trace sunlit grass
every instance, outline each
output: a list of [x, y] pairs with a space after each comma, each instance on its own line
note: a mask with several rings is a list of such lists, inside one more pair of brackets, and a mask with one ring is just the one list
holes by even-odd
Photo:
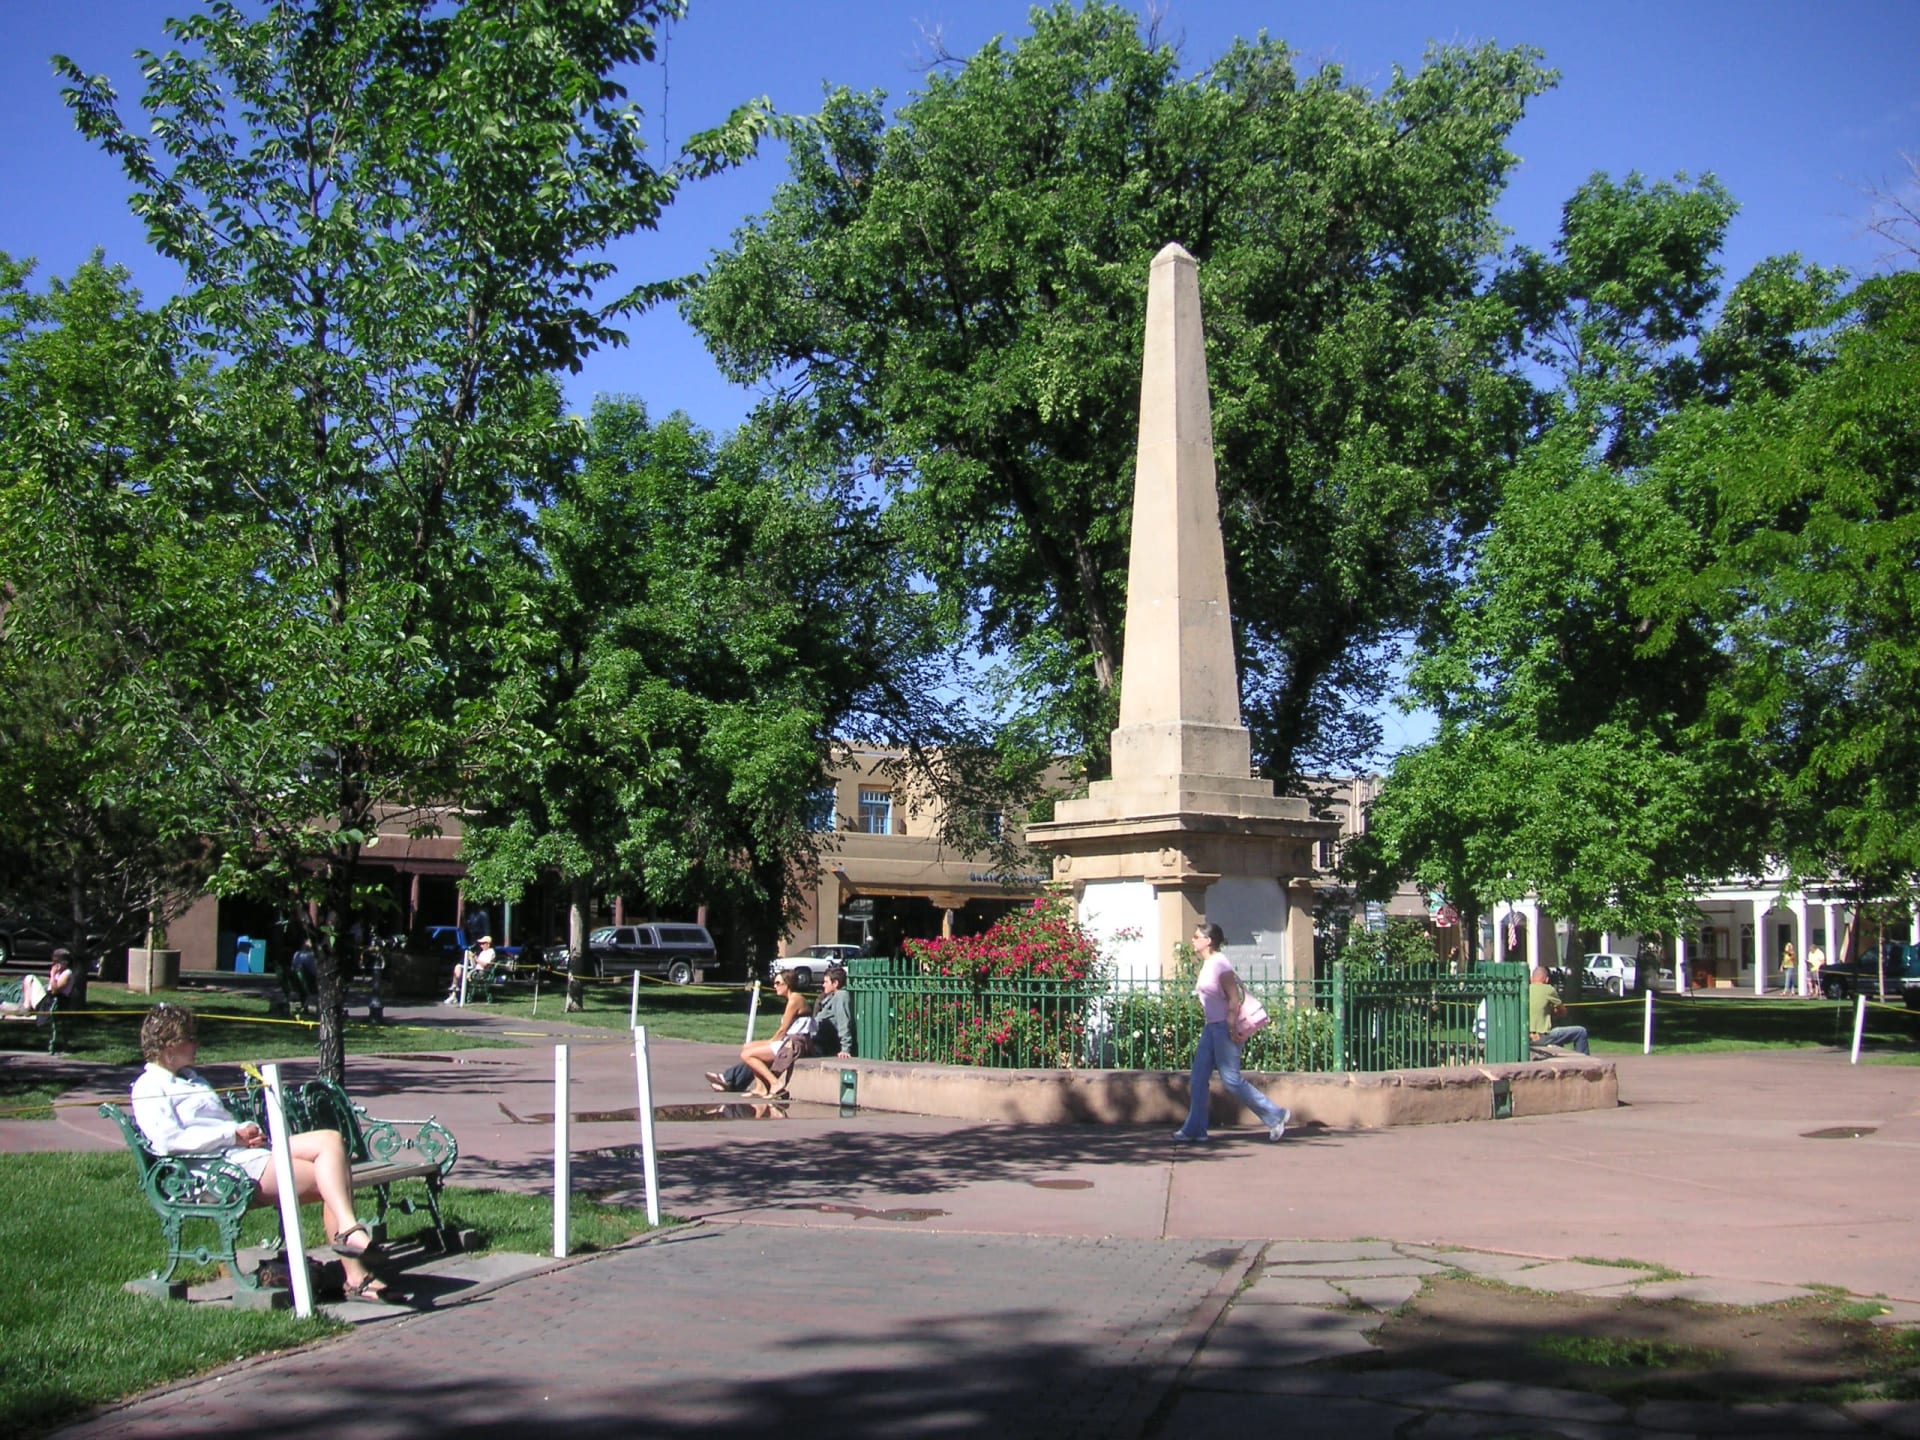
[[[41, 1431], [87, 1408], [257, 1355], [301, 1345], [340, 1331], [342, 1325], [323, 1316], [301, 1321], [288, 1312], [239, 1311], [223, 1305], [164, 1301], [125, 1293], [124, 1282], [151, 1274], [164, 1254], [159, 1221], [137, 1188], [133, 1161], [124, 1153], [0, 1155], [0, 1253], [7, 1255], [7, 1284], [0, 1286], [0, 1433], [16, 1435]], [[547, 1253], [553, 1240], [550, 1202], [545, 1197], [448, 1187], [442, 1201], [450, 1225], [477, 1231], [484, 1247], [535, 1254]], [[608, 1248], [646, 1230], [644, 1212], [594, 1203], [576, 1195], [570, 1203], [570, 1240], [574, 1251]], [[274, 1216], [264, 1208], [248, 1215], [242, 1241], [256, 1245], [274, 1232]], [[400, 1241], [429, 1221], [422, 1215], [393, 1217], [392, 1237]], [[320, 1243], [318, 1207], [308, 1206], [303, 1215], [310, 1243]], [[74, 1236], [75, 1215], [84, 1215], [84, 1243], [49, 1243], [49, 1237]]]
[[[1822, 1000], [1659, 996], [1654, 1001], [1654, 1049], [1660, 1053], [1707, 1053], [1764, 1049], [1851, 1048], [1855, 1013], [1854, 1003]], [[1643, 1044], [1644, 1000], [1637, 998], [1627, 1001], [1594, 1001], [1568, 1005], [1568, 1022], [1588, 1026], [1594, 1053], [1640, 1053]], [[1894, 1063], [1920, 1063], [1920, 1014], [1897, 1007], [1868, 1005], [1862, 1049]]]

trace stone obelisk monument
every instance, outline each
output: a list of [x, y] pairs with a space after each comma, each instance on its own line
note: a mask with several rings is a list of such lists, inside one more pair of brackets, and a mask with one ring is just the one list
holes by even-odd
[[1111, 733], [1112, 779], [1093, 782], [1088, 797], [1058, 804], [1053, 821], [1028, 827], [1028, 842], [1054, 855], [1054, 879], [1072, 886], [1081, 920], [1126, 975], [1170, 973], [1176, 947], [1202, 918], [1223, 926], [1237, 968], [1247, 977], [1306, 978], [1313, 973], [1311, 843], [1336, 834], [1334, 822], [1314, 820], [1305, 800], [1279, 797], [1250, 771], [1250, 736], [1241, 721], [1214, 465], [1211, 420], [1196, 261], [1179, 245], [1168, 245], [1153, 260], [1149, 282], [1118, 729]]

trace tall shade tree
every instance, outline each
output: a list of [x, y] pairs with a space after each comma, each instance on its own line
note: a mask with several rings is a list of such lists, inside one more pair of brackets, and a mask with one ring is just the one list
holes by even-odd
[[475, 741], [500, 723], [490, 687], [509, 656], [495, 643], [506, 592], [527, 583], [529, 509], [570, 447], [543, 377], [620, 338], [616, 323], [651, 298], [646, 288], [611, 293], [607, 242], [655, 222], [681, 182], [746, 156], [764, 124], [764, 107], [745, 107], [665, 169], [650, 163], [616, 71], [652, 57], [658, 24], [682, 12], [675, 0], [278, 0], [258, 5], [220, 4], [166, 27], [176, 49], [141, 56], [148, 126], [127, 124], [106, 81], [56, 60], [79, 128], [122, 161], [153, 246], [182, 266], [186, 288], [170, 313], [185, 346], [215, 366], [224, 451], [205, 473], [220, 546], [161, 576], [143, 650], [129, 654], [117, 692], [127, 726], [150, 747], [143, 786], [151, 805], [210, 837], [222, 859], [216, 885], [278, 902], [307, 925], [320, 958], [320, 1060], [327, 1074], [342, 1073], [340, 941], [367, 902], [361, 854], [381, 816], [459, 797]]
[[[71, 278], [36, 293], [26, 287], [28, 268], [0, 255], [0, 692], [9, 697], [0, 732], [0, 792], [14, 798], [0, 842], [0, 902], [58, 921], [72, 949], [93, 959], [135, 943], [184, 905], [204, 872], [204, 847], [156, 816], [116, 800], [143, 748], [119, 724], [110, 693], [119, 651], [115, 637], [126, 633], [156, 547], [149, 493], [169, 475], [190, 475], [204, 458], [193, 419], [203, 379], [177, 369], [164, 326], [142, 305], [125, 272], [94, 257]], [[170, 488], [176, 502], [192, 506], [187, 487]]]
[[1696, 604], [1721, 607], [1733, 664], [1716, 697], [1718, 714], [1753, 742], [1757, 764], [1779, 780], [1775, 835], [1779, 854], [1801, 875], [1845, 877], [1868, 896], [1920, 891], [1920, 738], [1913, 729], [1914, 697], [1920, 684], [1920, 273], [1908, 271], [1867, 281], [1835, 308], [1830, 363], [1786, 395], [1763, 390], [1722, 416], [1691, 416], [1686, 448], [1675, 458], [1695, 484], [1713, 486], [1714, 563], [1675, 585]]
[[964, 711], [950, 704], [952, 637], [931, 594], [916, 586], [899, 549], [885, 543], [878, 504], [836, 473], [747, 425], [719, 446], [679, 414], [652, 423], [638, 400], [602, 398], [589, 416], [583, 461], [563, 479], [535, 525], [546, 574], [514, 624], [526, 633], [525, 660], [504, 683], [516, 724], [505, 732], [465, 848], [476, 884], [511, 897], [545, 873], [560, 876], [569, 892], [571, 944], [583, 946], [586, 901], [595, 883], [640, 890], [661, 907], [712, 906], [717, 939], [737, 952], [767, 948], [782, 932], [824, 837], [808, 828], [818, 790], [849, 740], [898, 747], [904, 768], [925, 774], [936, 762], [914, 765], [909, 757], [979, 754]]
[[901, 539], [950, 605], [977, 618], [976, 645], [1001, 664], [1016, 706], [1044, 716], [1035, 743], [1082, 753], [1101, 775], [1116, 704], [1147, 271], [1153, 254], [1175, 240], [1201, 260], [1223, 519], [1249, 726], [1268, 772], [1278, 778], [1365, 752], [1391, 646], [1442, 588], [1457, 528], [1483, 520], [1497, 466], [1520, 412], [1519, 391], [1502, 367], [1507, 309], [1485, 295], [1482, 262], [1499, 247], [1492, 210], [1513, 161], [1506, 136], [1552, 76], [1528, 50], [1440, 48], [1372, 94], [1330, 67], [1304, 75], [1284, 44], [1261, 37], [1190, 76], [1129, 10], [1097, 0], [1034, 11], [1030, 38], [985, 49], [938, 75], [889, 121], [880, 96], [835, 91], [792, 144], [790, 180], [715, 262], [685, 309], [730, 375], [772, 385], [771, 423], [803, 429], [885, 481]]
[[1733, 642], [1730, 592], [1716, 579], [1729, 545], [1722, 529], [1726, 427], [1747, 409], [1800, 389], [1827, 362], [1826, 323], [1841, 276], [1786, 258], [1767, 261], [1722, 297], [1717, 256], [1734, 204], [1712, 180], [1655, 184], [1595, 176], [1568, 203], [1553, 255], [1522, 251], [1497, 283], [1540, 376], [1534, 438], [1506, 483], [1492, 524], [1410, 670], [1410, 694], [1439, 717], [1435, 741], [1396, 760], [1354, 860], [1382, 884], [1411, 875], [1475, 913], [1491, 902], [1537, 896], [1551, 912], [1591, 928], [1670, 930], [1705, 883], [1758, 870], [1778, 851], [1780, 772], [1755, 751], [1753, 725], [1727, 703], [1751, 670]]

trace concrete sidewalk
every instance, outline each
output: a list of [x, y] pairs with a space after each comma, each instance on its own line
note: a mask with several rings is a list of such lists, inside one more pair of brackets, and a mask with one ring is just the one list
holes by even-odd
[[[352, 1308], [369, 1322], [345, 1340], [146, 1397], [73, 1429], [88, 1436], [196, 1433], [231, 1424], [276, 1435], [489, 1433], [814, 1434], [1187, 1435], [1266, 1421], [1298, 1436], [1822, 1432], [1920, 1435], [1917, 1407], [1619, 1407], [1593, 1397], [1390, 1371], [1334, 1372], [1311, 1363], [1364, 1349], [1366, 1333], [1438, 1268], [1462, 1269], [1561, 1294], [1623, 1286], [1728, 1303], [1763, 1303], [1821, 1284], [1892, 1299], [1890, 1320], [1920, 1317], [1920, 1249], [1905, 1238], [1920, 1180], [1920, 1110], [1910, 1067], [1856, 1066], [1824, 1051], [1620, 1059], [1621, 1108], [1612, 1112], [1370, 1132], [1217, 1130], [1210, 1146], [1175, 1148], [1159, 1127], [1008, 1127], [828, 1109], [720, 1106], [701, 1077], [727, 1050], [664, 1040], [651, 1045], [664, 1209], [705, 1223], [651, 1243], [567, 1262], [452, 1260], [420, 1282], [439, 1309]], [[572, 1044], [576, 1190], [637, 1201], [640, 1173], [632, 1048], [620, 1035], [542, 1023], [525, 1048], [353, 1061], [352, 1084], [376, 1114], [439, 1115], [461, 1139], [460, 1183], [540, 1190], [551, 1182], [552, 1040]], [[101, 1123], [85, 1109], [63, 1110], [57, 1126], [76, 1148], [102, 1142]]]

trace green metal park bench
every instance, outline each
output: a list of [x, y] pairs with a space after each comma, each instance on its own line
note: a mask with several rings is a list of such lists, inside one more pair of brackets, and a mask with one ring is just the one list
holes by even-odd
[[[260, 1267], [245, 1272], [237, 1259], [242, 1218], [260, 1194], [246, 1173], [220, 1156], [162, 1156], [154, 1153], [130, 1114], [115, 1104], [101, 1104], [99, 1113], [117, 1124], [135, 1160], [141, 1191], [159, 1217], [166, 1247], [165, 1268], [127, 1286], [131, 1291], [184, 1300], [187, 1285], [173, 1278], [182, 1263], [225, 1263], [234, 1279], [236, 1304], [248, 1308], [276, 1305], [276, 1287], [264, 1283]], [[447, 1228], [440, 1205], [441, 1190], [459, 1152], [455, 1136], [436, 1120], [403, 1121], [372, 1118], [335, 1083], [319, 1078], [286, 1090], [287, 1120], [294, 1133], [314, 1129], [338, 1129], [342, 1135], [352, 1167], [354, 1189], [375, 1191], [378, 1213], [369, 1228], [375, 1241], [384, 1240], [390, 1211], [413, 1214], [422, 1206], [408, 1195], [392, 1196], [393, 1187], [408, 1182], [422, 1182], [432, 1223], [431, 1239], [443, 1250], [459, 1247], [463, 1237]], [[256, 1081], [228, 1098], [228, 1107], [238, 1120], [266, 1124], [264, 1096]], [[194, 1222], [199, 1243], [188, 1245], [184, 1233], [189, 1222]], [[267, 1249], [284, 1249], [283, 1238], [276, 1236]]]

